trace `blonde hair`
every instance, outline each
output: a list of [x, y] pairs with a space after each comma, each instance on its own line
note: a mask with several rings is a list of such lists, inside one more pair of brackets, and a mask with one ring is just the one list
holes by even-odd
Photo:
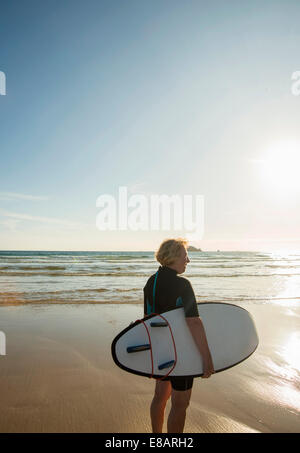
[[162, 242], [159, 248], [155, 254], [156, 259], [161, 265], [166, 266], [172, 264], [180, 255], [182, 247], [187, 248], [188, 240], [181, 238], [175, 239], [167, 239]]

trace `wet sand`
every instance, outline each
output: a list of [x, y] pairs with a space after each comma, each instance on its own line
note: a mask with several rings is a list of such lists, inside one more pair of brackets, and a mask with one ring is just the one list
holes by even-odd
[[[142, 317], [142, 307], [138, 305], [40, 305], [0, 306], [0, 330], [6, 334], [6, 355], [0, 355], [0, 432], [103, 432], [108, 433], [151, 432], [149, 410], [155, 383], [152, 379], [129, 374], [115, 366], [110, 353], [111, 342], [115, 335], [132, 321]], [[259, 347], [249, 359], [235, 367], [217, 374], [206, 380], [199, 378], [195, 379], [191, 401], [186, 420], [185, 432], [196, 433], [300, 432], [300, 357], [300, 309], [295, 306], [285, 307], [273, 305], [242, 304], [250, 311], [255, 321], [260, 340]], [[169, 402], [166, 409], [166, 419], [170, 406]]]

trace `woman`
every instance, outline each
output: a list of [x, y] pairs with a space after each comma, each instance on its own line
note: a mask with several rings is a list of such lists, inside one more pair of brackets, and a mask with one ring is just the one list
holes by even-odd
[[[187, 324], [202, 357], [204, 370], [203, 378], [209, 378], [214, 372], [213, 365], [203, 325], [199, 315], [194, 292], [189, 280], [178, 275], [183, 273], [190, 261], [187, 254], [187, 240], [180, 239], [167, 239], [160, 246], [155, 255], [157, 260], [161, 265], [156, 273], [149, 278], [144, 288], [144, 316], [154, 313], [163, 313], [183, 305]], [[172, 404], [167, 425], [168, 433], [183, 433], [187, 409], [190, 400], [193, 383], [193, 377], [184, 378], [169, 377], [165, 379], [156, 381], [155, 391], [150, 410], [152, 429], [153, 433], [162, 433], [165, 407], [170, 395]]]

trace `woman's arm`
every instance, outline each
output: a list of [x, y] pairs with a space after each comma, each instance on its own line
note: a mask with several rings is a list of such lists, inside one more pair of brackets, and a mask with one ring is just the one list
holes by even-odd
[[204, 327], [201, 318], [197, 317], [185, 317], [186, 321], [190, 331], [197, 346], [201, 355], [203, 362], [203, 371], [204, 373], [202, 377], [207, 378], [211, 376], [214, 372], [214, 369], [212, 359], [207, 340]]

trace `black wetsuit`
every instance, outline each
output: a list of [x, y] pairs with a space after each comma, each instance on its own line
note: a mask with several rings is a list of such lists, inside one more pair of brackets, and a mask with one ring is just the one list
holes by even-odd
[[[148, 280], [144, 288], [144, 314], [148, 315], [152, 313], [156, 313], [160, 314], [174, 309], [181, 306], [184, 308], [185, 316], [188, 317], [199, 317], [198, 309], [194, 292], [190, 282], [185, 278], [177, 275], [176, 271], [166, 266], [160, 266], [156, 274], [152, 275]], [[187, 390], [191, 388], [193, 384], [193, 378], [167, 377], [166, 380], [171, 380], [172, 388], [176, 390]]]

